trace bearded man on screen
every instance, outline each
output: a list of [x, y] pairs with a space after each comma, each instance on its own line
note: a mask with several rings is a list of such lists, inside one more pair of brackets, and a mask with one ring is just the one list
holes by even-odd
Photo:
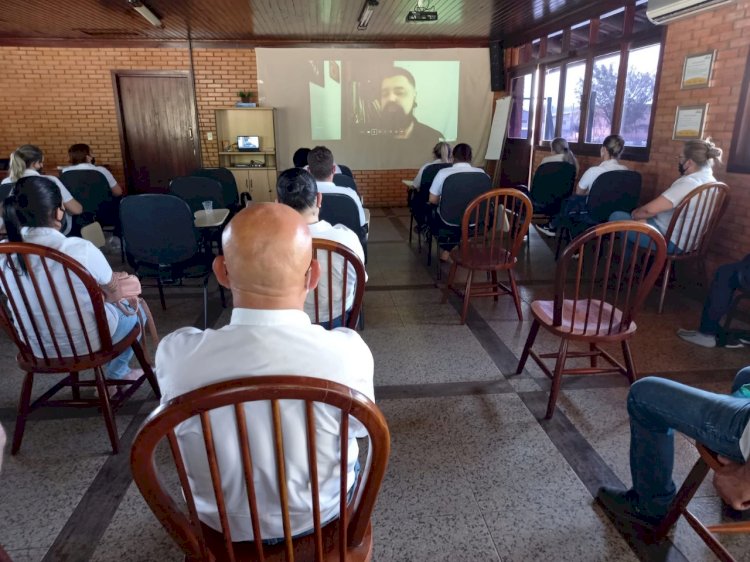
[[384, 134], [397, 139], [409, 139], [410, 143], [426, 147], [425, 151], [441, 140], [444, 136], [439, 131], [417, 121], [414, 115], [414, 110], [417, 105], [416, 98], [416, 86], [414, 76], [406, 69], [399, 67], [393, 67], [384, 77], [381, 82], [379, 106], [381, 120], [380, 127]]

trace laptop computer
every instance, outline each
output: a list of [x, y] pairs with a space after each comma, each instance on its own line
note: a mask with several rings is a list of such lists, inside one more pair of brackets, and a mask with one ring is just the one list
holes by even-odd
[[245, 152], [255, 152], [260, 151], [259, 136], [237, 136], [237, 143], [238, 151]]

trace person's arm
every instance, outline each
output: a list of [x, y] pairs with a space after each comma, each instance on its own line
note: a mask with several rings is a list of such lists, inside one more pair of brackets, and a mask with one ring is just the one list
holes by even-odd
[[596, 173], [591, 170], [594, 168], [589, 168], [581, 177], [577, 186], [576, 185], [575, 194], [578, 195], [588, 195], [590, 189], [594, 181], [591, 177]]
[[714, 484], [721, 498], [734, 509], [740, 511], [750, 509], [750, 462], [739, 464], [719, 455], [717, 459], [723, 465], [721, 469], [715, 471], [714, 478]]
[[662, 195], [642, 206], [636, 209], [631, 213], [631, 217], [635, 220], [644, 220], [655, 216], [660, 213], [670, 210], [674, 208], [673, 203], [668, 199]]
[[69, 214], [74, 215], [79, 215], [83, 212], [83, 208], [81, 204], [76, 199], [72, 198], [71, 199], [63, 203], [65, 209]]
[[118, 183], [115, 183], [114, 185], [110, 187], [112, 195], [115, 197], [119, 197], [123, 195], [123, 190], [121, 186], [120, 187]]
[[429, 197], [429, 203], [434, 205], [438, 205], [441, 197], [430, 192]]

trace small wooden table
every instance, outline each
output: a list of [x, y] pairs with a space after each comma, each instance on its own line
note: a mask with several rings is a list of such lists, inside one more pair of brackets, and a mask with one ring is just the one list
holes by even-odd
[[210, 211], [200, 210], [194, 212], [195, 226], [198, 228], [212, 228], [221, 226], [226, 220], [229, 215], [229, 209], [214, 209]]
[[412, 189], [414, 188], [413, 181], [413, 180], [406, 179], [402, 179], [402, 182], [407, 188]]

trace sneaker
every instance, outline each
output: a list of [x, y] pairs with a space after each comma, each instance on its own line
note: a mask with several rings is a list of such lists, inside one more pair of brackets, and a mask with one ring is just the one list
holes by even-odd
[[546, 236], [551, 237], [555, 237], [557, 234], [555, 229], [554, 229], [549, 223], [541, 225], [537, 225], [536, 227], [538, 231]]
[[715, 335], [709, 334], [705, 334], [699, 331], [691, 330], [679, 329], [676, 334], [683, 340], [705, 348], [712, 348], [716, 347], [716, 339]]
[[726, 339], [722, 347], [729, 349], [738, 349], [744, 347], [743, 342], [738, 338], [734, 336], [730, 335]]
[[633, 490], [625, 490], [604, 486], [599, 489], [596, 496], [596, 500], [613, 519], [625, 522], [632, 523], [649, 530], [655, 529], [667, 513], [660, 516], [651, 515], [644, 512], [638, 501], [638, 494]]

